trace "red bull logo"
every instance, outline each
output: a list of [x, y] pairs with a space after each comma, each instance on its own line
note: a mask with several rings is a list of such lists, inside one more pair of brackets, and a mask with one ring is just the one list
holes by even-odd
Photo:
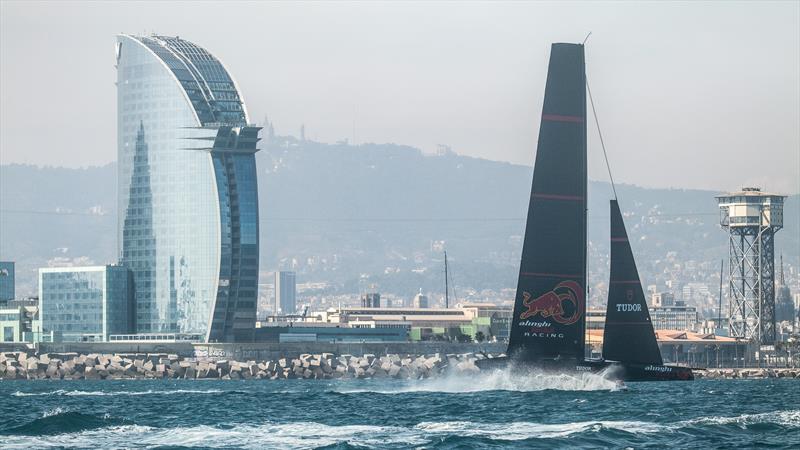
[[[583, 291], [580, 285], [573, 281], [563, 281], [557, 285], [553, 290], [549, 291], [534, 299], [531, 298], [531, 294], [527, 292], [523, 292], [523, 304], [527, 309], [520, 315], [520, 319], [523, 320], [540, 314], [542, 318], [551, 318], [556, 322], [565, 325], [573, 324], [581, 318], [583, 313], [584, 300]], [[565, 317], [564, 301], [573, 304], [573, 313], [569, 316]]]

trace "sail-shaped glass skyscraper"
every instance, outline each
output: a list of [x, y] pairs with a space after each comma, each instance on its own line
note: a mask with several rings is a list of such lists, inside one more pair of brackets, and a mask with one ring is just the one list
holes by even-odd
[[257, 189], [255, 158], [259, 127], [249, 126], [245, 104], [235, 82], [219, 60], [203, 48], [178, 37], [118, 35], [117, 39], [118, 149], [119, 250], [122, 263], [133, 271], [135, 289], [136, 331], [142, 334], [175, 334], [210, 342], [231, 342], [251, 339], [256, 318], [259, 241]]

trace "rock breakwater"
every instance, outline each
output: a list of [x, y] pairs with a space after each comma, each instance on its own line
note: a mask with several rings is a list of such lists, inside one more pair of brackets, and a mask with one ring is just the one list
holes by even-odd
[[800, 368], [713, 368], [715, 369], [697, 370], [693, 371], [696, 379], [737, 379], [772, 378], [791, 378], [800, 379]]
[[284, 358], [266, 361], [239, 361], [224, 359], [209, 359], [183, 358], [175, 354], [95, 354], [57, 353], [30, 355], [24, 352], [0, 352], [0, 379], [63, 379], [67, 380], [132, 379], [324, 379], [351, 378], [376, 378], [423, 379], [451, 372], [461, 373], [478, 372], [475, 361], [484, 355], [465, 354], [400, 355], [394, 354], [379, 356], [367, 354], [361, 356], [347, 355], [335, 355], [330, 353], [304, 354], [297, 358]]
[[[451, 373], [462, 374], [476, 373], [480, 371], [474, 362], [486, 356], [473, 353], [451, 354], [436, 353], [427, 355], [393, 354], [378, 356], [371, 354], [357, 355], [327, 353], [303, 354], [296, 358], [282, 358], [261, 361], [186, 357], [165, 353], [92, 353], [88, 354], [70, 353], [53, 353], [31, 354], [24, 352], [0, 352], [0, 378], [5, 380], [30, 379], [98, 380], [103, 379], [310, 379], [369, 378], [424, 379]], [[695, 370], [695, 378], [700, 379], [800, 378], [800, 368], [724, 368], [716, 369]]]

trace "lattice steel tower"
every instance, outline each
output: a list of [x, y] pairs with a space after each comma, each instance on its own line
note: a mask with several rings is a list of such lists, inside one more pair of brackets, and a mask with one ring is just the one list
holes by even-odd
[[761, 192], [759, 188], [746, 188], [739, 192], [717, 196], [720, 210], [720, 224], [729, 233], [729, 331], [731, 337], [751, 339], [758, 344], [773, 344], [775, 340], [775, 293], [774, 234], [783, 227], [783, 206], [785, 196]]

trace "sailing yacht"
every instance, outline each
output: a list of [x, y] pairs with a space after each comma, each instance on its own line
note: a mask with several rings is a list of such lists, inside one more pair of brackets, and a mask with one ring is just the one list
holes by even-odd
[[602, 359], [585, 359], [587, 264], [587, 175], [586, 86], [583, 44], [554, 43], [551, 50], [536, 157], [507, 356], [479, 361], [480, 368], [504, 366], [527, 366], [547, 371], [568, 372], [602, 372], [609, 378], [628, 381], [693, 379], [691, 369], [663, 364], [618, 205], [614, 199], [611, 204], [612, 229], [611, 280]]

